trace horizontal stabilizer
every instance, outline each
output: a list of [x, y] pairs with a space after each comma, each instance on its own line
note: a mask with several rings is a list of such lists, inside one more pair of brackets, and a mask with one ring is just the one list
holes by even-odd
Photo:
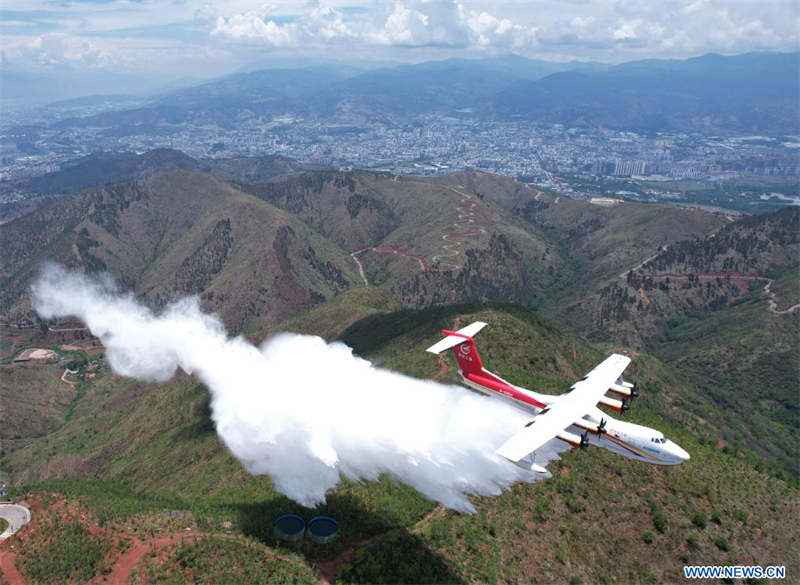
[[487, 324], [483, 322], [476, 322], [456, 332], [460, 335], [448, 335], [442, 340], [425, 350], [431, 353], [438, 354], [442, 352], [464, 343], [465, 339], [460, 336], [473, 337], [484, 328]]

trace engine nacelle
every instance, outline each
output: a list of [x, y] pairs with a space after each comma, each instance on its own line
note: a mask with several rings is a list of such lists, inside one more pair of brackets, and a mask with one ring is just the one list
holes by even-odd
[[610, 408], [619, 413], [621, 413], [626, 410], [628, 410], [628, 405], [622, 401], [607, 397], [603, 396], [598, 402]]
[[628, 397], [628, 396], [632, 396], [633, 392], [633, 385], [628, 386], [616, 384], [612, 384], [609, 388], [608, 391], [616, 393], [616, 394]]
[[574, 434], [567, 431], [561, 431], [556, 437], [561, 440], [566, 442], [575, 447], [580, 447], [581, 443], [581, 438], [577, 435]]
[[589, 431], [590, 433], [598, 435], [606, 432], [605, 428], [600, 429], [600, 425], [583, 419], [575, 421], [574, 426]]

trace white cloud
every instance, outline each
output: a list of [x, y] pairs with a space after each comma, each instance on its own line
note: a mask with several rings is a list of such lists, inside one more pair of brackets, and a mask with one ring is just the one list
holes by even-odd
[[[278, 7], [274, 5], [265, 5], [256, 10], [228, 16], [218, 16], [213, 22], [213, 27], [210, 33], [212, 37], [239, 42], [262, 44], [274, 48], [286, 48], [343, 41], [354, 37], [355, 33], [344, 23], [342, 13], [330, 7], [316, 7], [307, 14], [289, 22], [279, 24], [270, 18], [270, 14]], [[204, 17], [209, 13], [207, 8]]]
[[663, 2], [631, 1], [611, 3], [599, 3], [584, 7], [589, 16], [551, 22], [538, 30], [538, 39], [544, 49], [565, 51], [577, 56], [591, 55], [594, 59], [615, 61], [653, 57], [686, 57], [708, 52], [739, 53], [757, 50], [788, 51], [800, 51], [800, 5], [796, 2], [751, 2], [692, 0]]
[[436, 4], [414, 3], [405, 4], [397, 2], [389, 14], [378, 14], [371, 26], [364, 34], [365, 40], [374, 44], [402, 47], [441, 46], [442, 47], [467, 47], [471, 40], [470, 30], [464, 21], [463, 12], [458, 5], [450, 2]]
[[317, 6], [301, 16], [284, 23], [274, 16], [278, 5], [261, 6], [257, 9], [210, 19], [211, 7], [207, 3], [197, 14], [211, 24], [211, 37], [242, 43], [259, 44], [276, 49], [294, 47], [322, 46], [343, 41], [353, 42], [366, 46], [394, 47], [399, 49], [433, 47], [457, 49], [491, 50], [530, 47], [535, 44], [535, 27], [524, 26], [507, 18], [499, 18], [488, 12], [469, 9], [460, 2], [401, 2], [373, 5], [368, 16], [360, 20], [346, 18], [344, 12], [328, 6]]
[[453, 56], [475, 57], [494, 53], [513, 52], [531, 57], [558, 60], [583, 59], [612, 62], [654, 57], [683, 58], [708, 52], [800, 51], [800, 3], [795, 0], [627, 0], [591, 2], [580, 0], [540, 0], [536, 2], [400, 0], [392, 3], [363, 0], [322, 0], [306, 2], [283, 0], [207, 0], [203, 1], [118, 0], [106, 3], [33, 0], [6, 0], [3, 4], [3, 63], [23, 67], [56, 67], [64, 64], [90, 68], [174, 69], [183, 75], [190, 66], [194, 74], [207, 75], [212, 68], [216, 74], [264, 57], [265, 48], [276, 57], [293, 56], [340, 58], [364, 57], [415, 61]]
[[24, 63], [35, 64], [42, 67], [56, 67], [65, 66], [89, 69], [103, 69], [121, 66], [118, 56], [87, 39], [68, 35], [64, 33], [54, 33], [27, 39], [23, 38], [18, 39], [16, 44], [12, 43], [4, 48], [3, 63]]

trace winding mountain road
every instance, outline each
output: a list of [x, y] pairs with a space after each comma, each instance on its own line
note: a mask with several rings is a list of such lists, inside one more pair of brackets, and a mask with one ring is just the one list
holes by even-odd
[[[431, 261], [435, 264], [438, 263], [437, 271], [450, 271], [460, 269], [461, 265], [450, 263], [452, 262], [439, 262], [439, 259], [455, 257], [461, 253], [459, 250], [455, 249], [463, 244], [465, 238], [470, 237], [476, 237], [485, 234], [486, 230], [475, 225], [475, 208], [478, 203], [473, 200], [471, 195], [461, 192], [454, 188], [448, 186], [447, 188], [458, 194], [462, 197], [460, 204], [456, 207], [458, 220], [452, 224], [462, 231], [446, 233], [441, 237], [446, 243], [441, 246], [447, 253], [433, 256]], [[457, 241], [452, 238], [459, 238]], [[447, 266], [450, 268], [443, 268]]]
[[661, 253], [667, 250], [668, 246], [664, 246], [661, 250], [652, 256], [644, 260], [637, 266], [631, 269], [627, 270], [620, 274], [619, 278], [626, 278], [628, 273], [632, 271], [634, 272], [639, 269], [643, 267], [651, 261], [658, 257]]
[[[452, 187], [445, 185], [437, 185], [443, 188], [452, 191], [462, 198], [456, 205], [457, 220], [452, 224], [459, 230], [446, 233], [442, 236], [444, 253], [432, 256], [430, 264], [426, 261], [425, 257], [393, 246], [377, 246], [369, 248], [363, 248], [350, 254], [357, 266], [360, 274], [365, 284], [369, 283], [358, 255], [366, 251], [370, 251], [382, 253], [391, 253], [411, 259], [418, 263], [421, 271], [449, 272], [460, 269], [463, 265], [441, 259], [453, 258], [462, 253], [458, 249], [467, 238], [481, 236], [488, 231], [476, 225], [476, 216], [480, 216], [487, 224], [494, 228], [489, 218], [484, 215], [477, 210], [478, 202], [474, 200], [473, 196], [460, 190], [463, 186]], [[419, 181], [401, 181], [403, 182], [437, 186], [436, 184]]]
[[363, 248], [350, 254], [357, 266], [360, 275], [365, 285], [369, 284], [364, 271], [363, 265], [360, 261], [357, 256], [362, 252], [368, 248]]
[[770, 278], [768, 282], [765, 286], [764, 291], [771, 297], [768, 301], [768, 310], [775, 314], [787, 314], [791, 313], [800, 308], [800, 303], [794, 305], [786, 309], [781, 311], [777, 310], [777, 297], [775, 293], [770, 290], [770, 288], [774, 281]]
[[[712, 273], [697, 273], [693, 275], [698, 278], [722, 278], [729, 277], [741, 280], [768, 280], [763, 289], [769, 296], [767, 310], [775, 315], [788, 314], [800, 309], [800, 303], [794, 305], [784, 310], [778, 310], [777, 295], [770, 290], [774, 280], [755, 274], [743, 274], [731, 272], [716, 272]], [[635, 272], [657, 257], [661, 252], [666, 251], [667, 245], [662, 250], [656, 254], [646, 259], [635, 267], [620, 274], [619, 277], [625, 279], [630, 271]], [[664, 273], [666, 274], [648, 275], [651, 278], [666, 278], [682, 280], [688, 279], [689, 274]]]

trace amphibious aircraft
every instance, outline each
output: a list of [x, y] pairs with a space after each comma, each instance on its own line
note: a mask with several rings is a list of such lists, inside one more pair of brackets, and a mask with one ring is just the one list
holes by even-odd
[[[452, 348], [460, 369], [459, 373], [467, 386], [486, 394], [503, 400], [517, 408], [534, 415], [533, 419], [498, 449], [497, 453], [522, 468], [545, 474], [547, 469], [535, 463], [535, 453], [554, 437], [580, 448], [594, 445], [623, 456], [655, 465], [677, 465], [691, 458], [688, 453], [661, 433], [647, 427], [613, 419], [596, 407], [601, 404], [621, 414], [629, 409], [632, 399], [638, 396], [636, 385], [623, 381], [622, 374], [632, 360], [628, 357], [614, 353], [560, 396], [554, 396], [537, 393], [514, 385], [485, 369], [478, 354], [473, 337], [487, 325], [482, 322], [476, 322], [456, 332], [444, 330], [445, 338], [426, 350], [436, 355]], [[621, 400], [605, 396], [608, 391], [620, 396]]]

